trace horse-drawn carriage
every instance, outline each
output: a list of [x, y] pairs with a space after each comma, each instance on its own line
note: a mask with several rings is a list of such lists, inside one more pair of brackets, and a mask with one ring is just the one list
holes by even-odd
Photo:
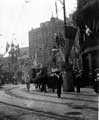
[[56, 72], [50, 73], [47, 72], [47, 68], [38, 68], [34, 69], [33, 67], [30, 77], [30, 83], [36, 84], [35, 85], [35, 87], [40, 89], [42, 92], [43, 90], [46, 91], [46, 88], [51, 89], [52, 89], [53, 93], [56, 88], [57, 84], [57, 79], [58, 79], [55, 73]]

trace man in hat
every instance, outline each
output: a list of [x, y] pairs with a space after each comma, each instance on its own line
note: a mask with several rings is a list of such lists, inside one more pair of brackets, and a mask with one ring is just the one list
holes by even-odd
[[63, 82], [62, 75], [59, 71], [56, 72], [57, 80], [57, 93], [59, 99], [61, 96], [61, 87]]

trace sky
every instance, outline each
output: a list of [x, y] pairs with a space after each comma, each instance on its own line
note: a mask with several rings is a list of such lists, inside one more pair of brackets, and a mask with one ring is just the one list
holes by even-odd
[[[49, 21], [52, 16], [55, 17], [56, 17], [55, 5], [55, 1], [57, 1], [58, 17], [59, 19], [63, 19], [63, 6], [60, 1], [63, 1], [61, 0], [0, 0], [0, 54], [4, 54], [5, 53], [6, 45], [7, 41], [10, 45], [12, 42], [13, 41], [15, 45], [19, 44], [20, 47], [27, 47], [28, 45], [29, 38], [28, 35], [28, 31], [32, 29], [32, 28], [36, 28], [39, 27], [40, 23], [47, 21]], [[66, 15], [68, 16], [75, 11], [77, 3], [76, 0], [65, 0], [66, 8]]]

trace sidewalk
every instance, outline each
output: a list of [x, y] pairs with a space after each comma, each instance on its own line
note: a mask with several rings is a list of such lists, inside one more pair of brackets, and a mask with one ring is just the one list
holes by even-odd
[[[98, 101], [97, 97], [98, 99], [97, 95], [92, 88], [81, 88], [81, 92], [80, 93], [74, 92], [63, 92], [63, 89], [62, 92], [61, 99], [65, 99], [69, 98], [67, 99], [71, 98], [76, 100], [80, 100], [85, 101], [83, 100], [90, 101], [96, 101], [97, 102]], [[50, 89], [47, 90], [47, 93], [41, 92], [40, 93], [39, 89], [35, 89], [35, 86], [32, 85], [30, 88], [29, 94], [43, 95], [52, 97], [56, 97], [57, 99], [57, 92], [53, 93], [52, 94], [52, 90]], [[27, 91], [26, 87], [24, 85], [23, 88], [21, 86], [21, 91], [26, 93]]]
[[[94, 92], [94, 89], [87, 87], [89, 88], [85, 87], [87, 88], [80, 88], [80, 93], [74, 92], [64, 92], [64, 94], [78, 94], [81, 95], [79, 94], [83, 95], [87, 95], [85, 96], [90, 95], [98, 96], [96, 95], [98, 94]], [[21, 86], [22, 87], [23, 85], [23, 88], [26, 88], [26, 85], [18, 84], [20, 85], [7, 84], [3, 86], [3, 88], [8, 89], [10, 86], [10, 88], [15, 87], [20, 87]], [[31, 90], [38, 91], [39, 93], [39, 90], [37, 89], [35, 89], [34, 85], [31, 85], [30, 92]], [[41, 93], [42, 92], [40, 92], [40, 93]], [[51, 92], [50, 91], [50, 93], [51, 93]]]

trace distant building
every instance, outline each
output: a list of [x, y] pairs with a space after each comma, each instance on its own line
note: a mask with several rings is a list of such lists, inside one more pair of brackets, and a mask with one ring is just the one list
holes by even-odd
[[29, 47], [22, 47], [24, 48], [20, 48], [20, 52], [18, 58], [19, 59], [24, 59], [29, 58]]
[[[56, 18], [51, 17], [53, 18], [49, 19], [51, 20], [40, 24], [40, 27], [35, 29], [31, 29], [29, 32], [29, 55], [33, 60], [36, 52], [37, 56], [37, 62], [42, 64], [43, 66], [47, 66], [49, 63], [50, 65], [51, 53], [53, 46], [55, 46], [56, 45], [55, 34], [59, 34], [61, 33], [64, 38], [64, 23], [63, 21]], [[67, 18], [67, 22], [69, 25], [69, 21]]]
[[19, 69], [21, 69], [23, 71], [27, 71], [28, 72], [30, 70], [32, 62], [30, 61], [29, 54], [29, 47], [22, 47], [24, 48], [20, 48], [20, 52], [18, 58], [19, 65]]

